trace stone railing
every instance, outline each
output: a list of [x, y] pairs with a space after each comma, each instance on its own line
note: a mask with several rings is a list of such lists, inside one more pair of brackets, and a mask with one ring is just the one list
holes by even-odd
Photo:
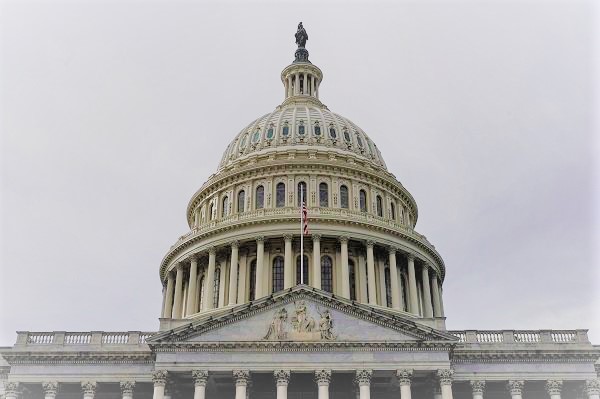
[[447, 331], [451, 334], [458, 338], [460, 343], [473, 344], [511, 345], [518, 344], [590, 344], [587, 334], [587, 330], [465, 330], [463, 331]]
[[41, 346], [45, 345], [66, 346], [97, 345], [103, 346], [122, 345], [136, 345], [134, 346], [144, 345], [149, 337], [156, 333], [152, 332], [129, 331], [127, 332], [104, 332], [100, 331], [88, 332], [66, 332], [62, 331], [48, 332], [33, 332], [21, 331], [17, 333], [17, 339], [16, 346]]

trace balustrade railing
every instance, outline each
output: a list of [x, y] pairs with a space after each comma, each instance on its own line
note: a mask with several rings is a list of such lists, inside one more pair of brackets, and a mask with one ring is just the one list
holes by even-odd
[[39, 345], [59, 345], [63, 346], [96, 345], [145, 345], [146, 341], [155, 332], [141, 332], [137, 331], [123, 332], [103, 332], [100, 331], [96, 332], [18, 332], [17, 342], [16, 345], [34, 346]]
[[54, 340], [54, 333], [30, 333], [27, 337], [27, 344], [52, 344]]
[[127, 344], [129, 339], [129, 333], [124, 332], [120, 332], [118, 333], [103, 333], [102, 338], [102, 343], [105, 344]]
[[89, 344], [91, 343], [92, 333], [66, 333], [64, 337], [64, 343], [67, 344]]
[[589, 343], [587, 335], [587, 330], [465, 330], [463, 331], [447, 331], [452, 335], [456, 337], [460, 343], [508, 345], [519, 344], [566, 344]]

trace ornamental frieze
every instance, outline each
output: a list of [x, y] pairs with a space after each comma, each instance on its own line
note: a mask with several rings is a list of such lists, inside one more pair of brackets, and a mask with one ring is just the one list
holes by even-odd
[[263, 339], [281, 341], [281, 340], [302, 341], [317, 341], [321, 340], [328, 341], [334, 340], [336, 336], [333, 331], [333, 320], [329, 309], [319, 309], [317, 306], [318, 321], [309, 314], [305, 301], [302, 300], [294, 303], [295, 307], [292, 317], [288, 317], [288, 313], [285, 307], [281, 308], [276, 311], [270, 324], [267, 332]]

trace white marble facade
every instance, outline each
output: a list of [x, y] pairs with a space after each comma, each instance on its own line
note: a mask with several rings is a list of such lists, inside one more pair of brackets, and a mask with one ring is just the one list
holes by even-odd
[[[307, 60], [308, 52], [302, 48], [296, 52], [296, 60], [282, 71], [285, 99], [275, 110], [253, 121], [236, 136], [226, 150], [215, 174], [192, 196], [187, 209], [188, 232], [181, 236], [160, 261], [159, 274], [164, 289], [159, 328], [156, 332], [18, 332], [15, 345], [0, 349], [0, 395], [5, 399], [52, 398], [116, 399], [309, 398], [493, 399], [580, 398], [600, 399], [597, 361], [600, 349], [589, 342], [586, 330], [482, 331], [446, 331], [442, 289], [447, 267], [433, 245], [415, 230], [419, 212], [412, 196], [387, 169], [380, 151], [364, 131], [347, 119], [330, 111], [318, 98], [323, 72]], [[309, 231], [301, 236], [299, 204], [303, 198], [308, 209]]]

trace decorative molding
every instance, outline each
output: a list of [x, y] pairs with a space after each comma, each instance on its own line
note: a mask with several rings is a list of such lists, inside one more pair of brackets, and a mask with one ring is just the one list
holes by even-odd
[[58, 391], [59, 386], [57, 381], [51, 381], [49, 382], [43, 382], [42, 385], [42, 389], [46, 397], [55, 397]]
[[454, 374], [454, 370], [452, 369], [441, 369], [437, 370], [437, 376], [441, 385], [451, 385], [452, 383], [453, 378]]
[[330, 384], [331, 378], [332, 373], [331, 370], [325, 369], [321, 369], [323, 370], [316, 370], [315, 373], [315, 380], [318, 386], [327, 386]]
[[507, 387], [511, 395], [511, 396], [520, 395], [522, 394], [522, 391], [524, 387], [525, 382], [522, 380], [509, 380], [507, 384]]
[[275, 370], [274, 373], [274, 377], [276, 381], [277, 386], [286, 386], [288, 385], [291, 373], [290, 370], [285, 370], [281, 369], [279, 370]]
[[411, 369], [398, 369], [400, 370], [396, 370], [396, 376], [398, 380], [400, 385], [406, 385], [410, 386], [413, 375], [413, 370]]
[[472, 390], [473, 395], [478, 394], [482, 395], [484, 393], [486, 385], [486, 381], [484, 380], [471, 380], [470, 383]]
[[122, 393], [122, 396], [127, 396], [131, 397], [133, 395], [133, 391], [135, 387], [136, 383], [136, 382], [132, 380], [128, 380], [126, 381], [121, 381], [119, 385], [120, 385], [120, 389]]
[[592, 379], [590, 380], [586, 380], [585, 385], [585, 391], [588, 396], [588, 397], [592, 397], [594, 395], [600, 395], [600, 381], [597, 379]]
[[560, 380], [547, 380], [545, 386], [546, 390], [550, 396], [555, 395], [560, 395], [562, 388], [563, 382]]
[[85, 382], [81, 382], [81, 386], [84, 396], [94, 396], [96, 391], [97, 385], [98, 384], [94, 381], [83, 381]]
[[360, 370], [356, 370], [355, 383], [359, 386], [369, 386], [371, 381], [372, 374], [373, 374], [372, 370], [368, 369], [358, 369]]
[[208, 371], [204, 369], [194, 369], [196, 370], [192, 370], [192, 377], [194, 381], [195, 386], [206, 386], [208, 379]]
[[155, 370], [152, 375], [152, 380], [154, 384], [154, 386], [166, 386], [167, 378], [169, 373], [165, 370]]
[[237, 370], [233, 370], [233, 376], [236, 382], [236, 386], [246, 386], [248, 383], [250, 379], [250, 374], [249, 370], [241, 369]]
[[20, 387], [19, 382], [13, 381], [9, 381], [4, 383], [4, 387], [5, 395], [7, 396], [16, 397], [19, 395], [20, 391]]

